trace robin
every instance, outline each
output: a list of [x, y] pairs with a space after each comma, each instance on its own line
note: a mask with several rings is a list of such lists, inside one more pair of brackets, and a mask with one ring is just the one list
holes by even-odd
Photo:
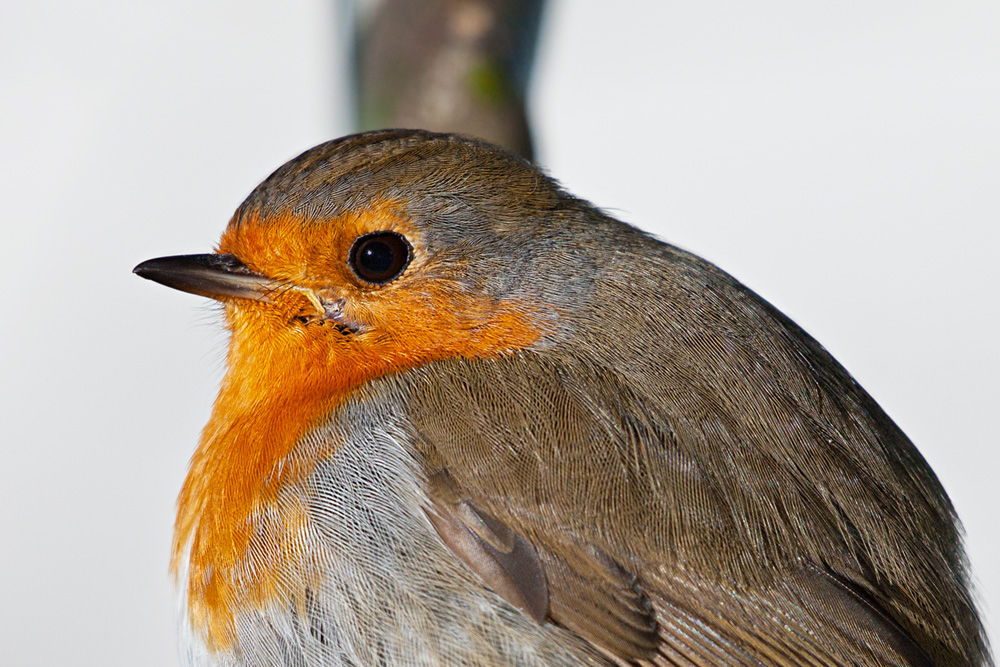
[[780, 312], [717, 267], [620, 222], [566, 192], [530, 163], [489, 144], [456, 136], [395, 129], [350, 136], [311, 149], [271, 174], [237, 209], [215, 253], [150, 259], [134, 269], [142, 277], [222, 302], [231, 337], [224, 380], [179, 497], [172, 561], [181, 599], [182, 655], [186, 665], [574, 665], [986, 665], [991, 659], [972, 599], [955, 511], [933, 472], [899, 428], [823, 348]]

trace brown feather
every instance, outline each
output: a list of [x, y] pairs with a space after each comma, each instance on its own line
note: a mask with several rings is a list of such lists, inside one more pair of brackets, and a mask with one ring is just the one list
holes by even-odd
[[[274, 423], [292, 414], [297, 425], [281, 442], [296, 445], [277, 467], [312, 453], [314, 493], [309, 493], [307, 533], [321, 525], [325, 586], [311, 588], [326, 642], [370, 656], [361, 663], [406, 663], [401, 641], [417, 640], [438, 664], [796, 665], [979, 666], [991, 663], [985, 637], [972, 601], [957, 516], [941, 485], [907, 437], [820, 345], [765, 301], [710, 263], [650, 237], [573, 198], [531, 164], [482, 142], [415, 131], [387, 131], [349, 137], [315, 148], [279, 169], [247, 198], [228, 229], [223, 248], [256, 271], [299, 288], [339, 294], [351, 316], [349, 332], [307, 326], [271, 307], [269, 320], [292, 354], [305, 339], [319, 352], [288, 368], [297, 383], [323, 380], [303, 395], [311, 411], [270, 415]], [[383, 285], [355, 285], [344, 254], [359, 233], [384, 230], [407, 236], [414, 255], [398, 279]], [[247, 611], [244, 635], [284, 654], [305, 636], [271, 628]], [[251, 371], [267, 377], [270, 334], [250, 342], [237, 326]], [[276, 582], [307, 556], [285, 548]], [[269, 307], [255, 302], [239, 311], [253, 319]], [[276, 396], [290, 391], [267, 383]]]

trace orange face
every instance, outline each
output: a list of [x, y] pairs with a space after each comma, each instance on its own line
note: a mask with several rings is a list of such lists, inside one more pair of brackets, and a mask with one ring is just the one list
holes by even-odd
[[[233, 256], [267, 283], [254, 298], [221, 297], [231, 335], [227, 373], [180, 496], [173, 560], [175, 574], [188, 554], [188, 604], [194, 627], [207, 628], [208, 644], [223, 649], [234, 641], [233, 614], [244, 605], [261, 605], [295, 580], [274, 576], [296, 558], [296, 543], [288, 538], [306, 522], [305, 510], [282, 519], [283, 525], [264, 524], [262, 508], [275, 499], [283, 485], [307, 475], [312, 465], [290, 455], [301, 436], [328, 416], [355, 388], [372, 379], [450, 357], [489, 357], [528, 347], [545, 333], [539, 312], [532, 305], [483, 296], [447, 276], [463, 269], [449, 258], [448, 275], [438, 269], [418, 228], [390, 201], [331, 220], [306, 220], [289, 215], [245, 218], [227, 228], [217, 252]], [[390, 231], [404, 236], [413, 252], [400, 275], [382, 285], [366, 281], [352, 265], [351, 252], [359, 236]], [[330, 443], [330, 455], [339, 443]]]

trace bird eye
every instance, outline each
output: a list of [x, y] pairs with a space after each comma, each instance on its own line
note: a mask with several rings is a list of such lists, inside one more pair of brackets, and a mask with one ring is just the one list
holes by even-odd
[[357, 238], [351, 248], [348, 263], [352, 270], [361, 280], [374, 285], [383, 285], [393, 280], [401, 274], [408, 264], [411, 257], [412, 248], [406, 238], [396, 232], [384, 231], [367, 234]]

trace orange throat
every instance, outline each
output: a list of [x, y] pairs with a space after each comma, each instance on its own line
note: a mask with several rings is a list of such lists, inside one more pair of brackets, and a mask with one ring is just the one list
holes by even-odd
[[[231, 646], [235, 639], [234, 614], [246, 604], [262, 605], [279, 592], [279, 572], [286, 571], [288, 562], [295, 557], [293, 538], [305, 524], [305, 510], [287, 499], [280, 515], [264, 511], [277, 500], [281, 489], [302, 479], [311, 469], [311, 463], [295, 457], [295, 444], [312, 425], [339, 404], [356, 379], [348, 372], [332, 378], [326, 373], [311, 372], [309, 349], [300, 347], [302, 341], [280, 333], [267, 339], [241, 335], [239, 328], [248, 324], [236, 317], [228, 362], [228, 370], [179, 497], [171, 569], [179, 577], [186, 565], [187, 608], [192, 625], [203, 630], [208, 646], [219, 649]], [[317, 367], [327, 371], [328, 362]]]

